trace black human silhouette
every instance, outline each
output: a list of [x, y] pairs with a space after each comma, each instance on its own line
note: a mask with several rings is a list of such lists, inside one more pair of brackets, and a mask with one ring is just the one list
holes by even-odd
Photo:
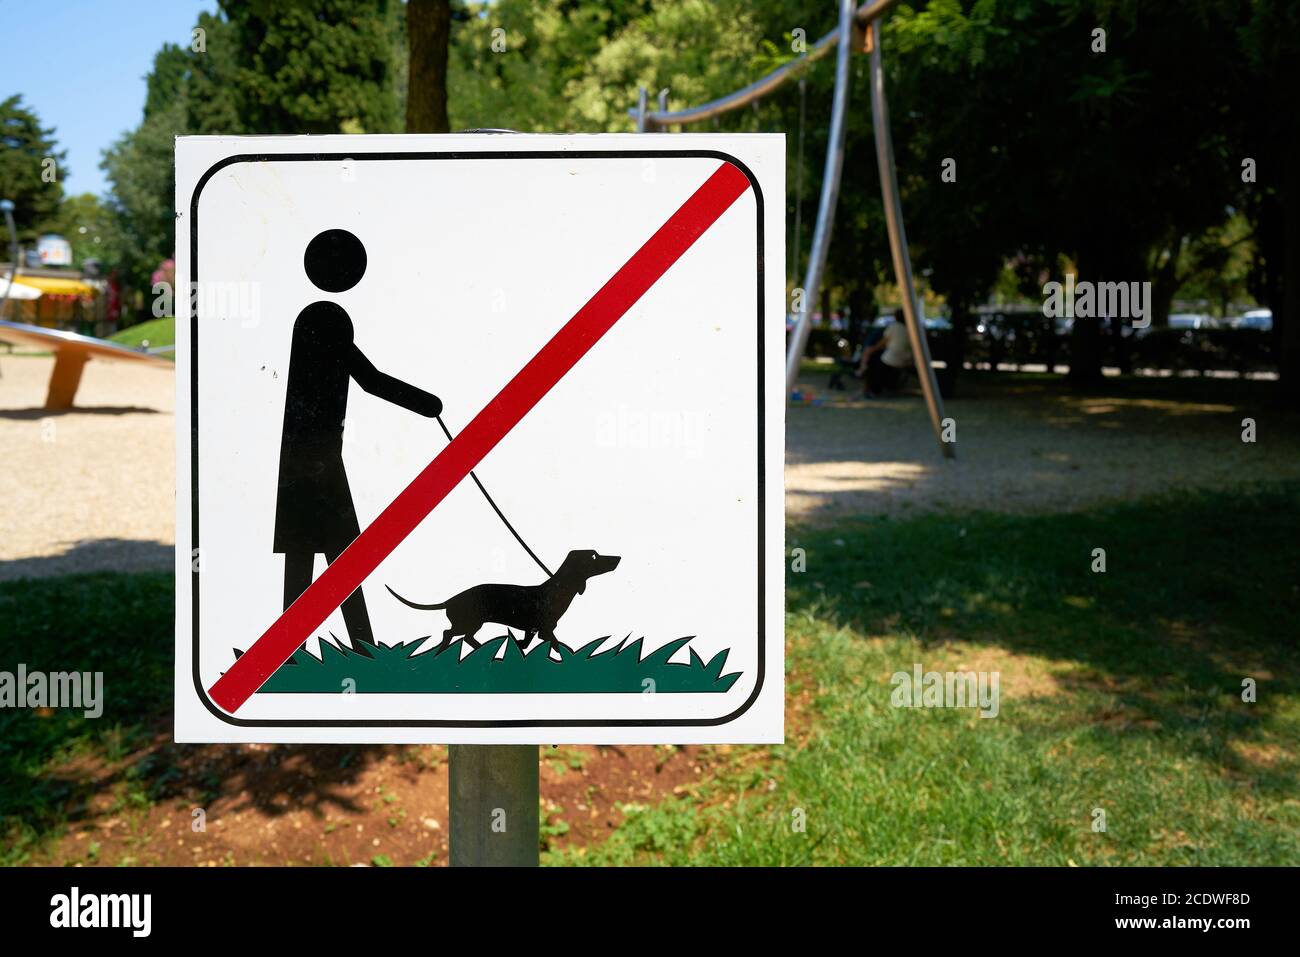
[[[278, 490], [273, 551], [285, 555], [283, 605], [286, 610], [311, 584], [315, 555], [319, 553], [332, 563], [361, 532], [341, 454], [350, 379], [369, 393], [429, 418], [439, 415], [443, 406], [436, 396], [378, 371], [355, 344], [353, 326], [347, 312], [333, 301], [312, 302], [298, 315], [293, 328], [280, 456]], [[363, 278], [367, 263], [365, 248], [356, 236], [340, 228], [319, 233], [308, 245], [303, 259], [307, 276], [321, 290], [336, 293], [351, 289]], [[359, 586], [341, 605], [352, 647], [366, 655], [365, 646], [375, 643], [362, 590]]]

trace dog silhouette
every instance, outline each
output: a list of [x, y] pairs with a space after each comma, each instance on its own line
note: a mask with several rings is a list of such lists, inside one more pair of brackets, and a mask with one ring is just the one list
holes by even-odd
[[484, 624], [490, 622], [520, 629], [524, 634], [518, 641], [522, 649], [538, 635], [553, 648], [570, 649], [556, 638], [554, 629], [577, 595], [584, 593], [589, 579], [615, 570], [621, 557], [600, 555], [595, 550], [577, 550], [569, 552], [561, 565], [548, 580], [538, 585], [482, 584], [467, 589], [441, 603], [423, 604], [410, 601], [386, 585], [389, 592], [406, 606], [421, 610], [445, 610], [450, 622], [435, 653], [446, 651], [454, 637], [463, 637], [474, 649], [481, 646], [474, 636]]

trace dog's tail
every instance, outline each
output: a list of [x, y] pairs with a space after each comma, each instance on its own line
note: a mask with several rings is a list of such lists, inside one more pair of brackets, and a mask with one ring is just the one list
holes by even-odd
[[431, 604], [421, 604], [413, 602], [405, 598], [396, 592], [389, 586], [385, 585], [389, 592], [402, 603], [412, 608], [420, 610], [439, 610], [445, 608], [445, 603]]

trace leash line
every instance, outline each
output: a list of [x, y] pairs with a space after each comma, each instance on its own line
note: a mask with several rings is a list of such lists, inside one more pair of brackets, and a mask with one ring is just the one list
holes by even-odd
[[[468, 473], [483, 496], [503, 524], [529, 556], [545, 573], [548, 577], [553, 577], [551, 570], [547, 567], [530, 547], [506, 517], [473, 470]], [[453, 439], [452, 435], [439, 414], [435, 418], [449, 442]]]

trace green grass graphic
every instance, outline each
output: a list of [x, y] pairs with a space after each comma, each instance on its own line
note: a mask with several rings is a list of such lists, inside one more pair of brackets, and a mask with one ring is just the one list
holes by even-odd
[[718, 651], [706, 664], [691, 648], [689, 663], [672, 663], [668, 660], [695, 636], [689, 636], [669, 642], [642, 658], [642, 638], [599, 652], [595, 650], [609, 637], [599, 638], [574, 651], [558, 650], [562, 660], [553, 660], [541, 641], [526, 655], [512, 638], [504, 636], [487, 641], [461, 659], [462, 641], [455, 641], [442, 655], [429, 651], [413, 654], [420, 641], [373, 648], [370, 658], [322, 641], [322, 660], [300, 651], [294, 658], [299, 663], [282, 665], [261, 688], [259, 693], [339, 693], [346, 689], [359, 693], [641, 693], [651, 689], [644, 682], [652, 680], [654, 693], [724, 693], [735, 683], [741, 673], [722, 674], [729, 650]]

